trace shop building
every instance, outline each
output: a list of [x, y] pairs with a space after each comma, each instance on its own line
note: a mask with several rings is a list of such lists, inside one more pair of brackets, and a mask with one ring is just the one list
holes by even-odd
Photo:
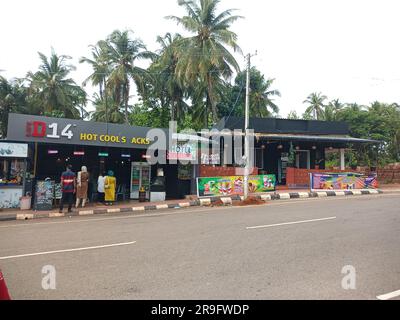
[[[364, 144], [378, 144], [378, 141], [351, 137], [347, 122], [337, 122], [306, 120], [296, 120], [269, 118], [251, 118], [248, 127], [254, 131], [254, 167], [251, 174], [275, 174], [278, 187], [286, 188], [309, 188], [309, 172], [332, 172], [332, 169], [326, 170], [325, 163], [326, 155], [331, 152], [337, 152], [340, 159], [340, 166], [336, 171], [346, 171], [345, 156], [345, 151], [357, 145]], [[200, 176], [226, 176], [235, 175], [238, 169], [231, 165], [207, 166], [202, 165], [200, 169]], [[219, 130], [229, 129], [233, 138], [235, 135], [234, 130], [244, 130], [244, 118], [236, 117], [222, 118], [215, 128]], [[221, 150], [221, 164], [223, 164], [224, 151]]]
[[[83, 165], [88, 168], [90, 175], [89, 191], [88, 195], [89, 199], [94, 201], [97, 189], [97, 179], [100, 173], [110, 170], [114, 171], [117, 181], [117, 196], [118, 200], [138, 199], [141, 186], [146, 190], [146, 198], [150, 200], [150, 183], [161, 171], [165, 177], [166, 199], [179, 199], [190, 193], [191, 184], [194, 179], [191, 171], [183, 175], [178, 164], [160, 164], [150, 165], [146, 154], [149, 147], [153, 142], [147, 136], [151, 128], [93, 122], [60, 118], [55, 118], [17, 114], [9, 114], [7, 141], [17, 145], [23, 143], [31, 152], [24, 159], [26, 176], [33, 176], [35, 181], [52, 180], [57, 184], [60, 180], [60, 176], [68, 164], [72, 165], [74, 172], [78, 172]], [[28, 185], [22, 191], [23, 195], [28, 192], [33, 193], [34, 185]], [[168, 140], [165, 149], [161, 149], [157, 152], [167, 152], [168, 146]], [[168, 139], [168, 129], [158, 129], [165, 133]]]
[[[59, 182], [61, 174], [70, 163], [76, 173], [84, 164], [90, 172], [89, 200], [96, 201], [97, 179], [100, 173], [110, 170], [114, 171], [117, 181], [117, 200], [137, 200], [142, 186], [146, 192], [146, 198], [150, 200], [151, 183], [162, 171], [164, 175], [166, 199], [180, 199], [188, 195], [197, 193], [197, 178], [208, 177], [233, 177], [243, 175], [242, 165], [237, 163], [225, 164], [225, 159], [229, 152], [237, 154], [237, 150], [228, 150], [225, 139], [240, 139], [243, 148], [244, 119], [236, 117], [224, 118], [215, 126], [221, 136], [219, 140], [211, 136], [199, 136], [180, 134], [173, 134], [181, 143], [170, 148], [169, 141], [169, 129], [156, 129], [167, 138], [165, 145], [158, 145], [158, 152], [168, 154], [167, 161], [163, 163], [150, 164], [147, 151], [154, 142], [149, 137], [150, 128], [67, 119], [17, 114], [9, 114], [7, 140], [0, 142], [0, 190], [3, 207], [18, 207], [18, 198], [24, 195], [35, 194], [35, 186], [40, 181], [54, 181], [54, 199], [60, 198]], [[309, 172], [332, 172], [331, 168], [327, 169], [325, 165], [326, 156], [330, 152], [337, 152], [340, 157], [340, 166], [335, 172], [347, 171], [345, 163], [345, 150], [350, 149], [355, 145], [380, 143], [374, 140], [358, 139], [350, 136], [348, 125], [344, 122], [335, 122], [277, 119], [272, 118], [260, 119], [250, 119], [250, 129], [254, 129], [254, 166], [251, 170], [251, 175], [273, 175], [276, 182], [276, 188], [309, 188]], [[178, 160], [187, 160], [201, 163], [183, 165]], [[212, 152], [203, 154], [202, 145], [207, 145]], [[212, 149], [213, 145], [217, 147], [217, 154]], [[157, 190], [158, 195], [162, 188], [158, 185]], [[240, 149], [240, 157], [244, 154], [244, 150]]]
[[23, 195], [27, 187], [26, 170], [28, 166], [28, 162], [29, 154], [31, 153], [26, 143], [18, 143], [6, 141], [0, 141], [0, 208], [14, 208], [19, 207], [20, 199]]

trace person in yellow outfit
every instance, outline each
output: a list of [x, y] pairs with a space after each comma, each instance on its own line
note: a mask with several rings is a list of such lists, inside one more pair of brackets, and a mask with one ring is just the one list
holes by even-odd
[[105, 186], [104, 184], [105, 192], [105, 201], [106, 205], [112, 205], [115, 200], [116, 186], [116, 179], [112, 170], [109, 170], [107, 175], [105, 179]]

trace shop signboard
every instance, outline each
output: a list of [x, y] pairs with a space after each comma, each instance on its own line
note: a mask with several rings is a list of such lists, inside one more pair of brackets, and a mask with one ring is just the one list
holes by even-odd
[[[19, 141], [64, 144], [88, 146], [120, 147], [126, 148], [146, 149], [154, 142], [147, 138], [147, 134], [151, 128], [133, 126], [80, 120], [27, 115], [10, 113], [8, 125], [7, 138], [11, 140]], [[167, 129], [165, 131], [167, 138], [168, 136]]]
[[341, 190], [364, 189], [374, 189], [378, 187], [377, 176], [375, 174], [368, 176], [356, 173], [310, 173], [310, 185], [312, 190]]
[[[225, 177], [211, 177], [197, 178], [197, 191], [199, 197], [210, 196], [243, 195], [243, 176], [227, 176]], [[275, 175], [258, 175], [254, 176], [249, 176], [249, 193], [260, 193], [274, 191], [276, 183], [276, 179]]]
[[44, 210], [51, 210], [52, 208], [53, 201], [54, 197], [54, 181], [50, 180], [45, 180], [43, 181], [37, 181], [35, 191], [35, 196], [34, 209], [39, 211]]
[[202, 153], [201, 156], [201, 164], [206, 165], [219, 165], [220, 163], [220, 155], [219, 153], [211, 154]]
[[0, 157], [17, 158], [26, 158], [28, 155], [28, 145], [26, 144], [16, 143], [4, 142], [0, 142]]
[[170, 149], [167, 154], [167, 159], [170, 160], [194, 161], [197, 159], [197, 142], [176, 142], [171, 145]]

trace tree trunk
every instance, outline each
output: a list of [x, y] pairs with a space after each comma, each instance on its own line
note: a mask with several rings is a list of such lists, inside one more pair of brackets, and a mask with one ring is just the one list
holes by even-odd
[[171, 102], [171, 121], [175, 121], [175, 99], [173, 98]]
[[215, 102], [213, 97], [212, 84], [210, 76], [209, 75], [207, 80], [208, 84], [208, 94], [209, 100], [211, 105], [212, 117], [214, 124], [216, 124], [218, 120], [217, 110], [216, 107]]
[[206, 96], [206, 100], [205, 117], [205, 129], [208, 129], [209, 115], [210, 99], [208, 92], [207, 92]]
[[125, 123], [128, 124], [129, 124], [128, 110], [129, 96], [129, 81], [127, 78], [126, 81], [124, 85], [124, 96], [125, 114]]

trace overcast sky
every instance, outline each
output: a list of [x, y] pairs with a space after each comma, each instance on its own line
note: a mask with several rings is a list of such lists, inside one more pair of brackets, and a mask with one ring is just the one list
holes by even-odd
[[[246, 18], [234, 24], [232, 28], [239, 36], [238, 42], [244, 53], [257, 51], [258, 55], [252, 58], [252, 63], [268, 77], [276, 79], [274, 88], [281, 91], [283, 97], [276, 100], [281, 116], [285, 116], [292, 110], [302, 113], [305, 108], [303, 102], [309, 93], [321, 91], [331, 99], [339, 98], [343, 102], [357, 102], [366, 105], [376, 100], [384, 102], [400, 102], [400, 41], [398, 16], [400, 3], [396, 0], [221, 0], [220, 9], [236, 8]], [[130, 29], [143, 40], [150, 50], [157, 50], [156, 37], [167, 32], [183, 32], [174, 22], [163, 18], [168, 15], [182, 15], [183, 11], [177, 4], [177, 0], [14, 0], [2, 1], [0, 15], [0, 69], [7, 78], [25, 76], [28, 70], [36, 71], [39, 64], [38, 50], [49, 56], [52, 46], [58, 54], [71, 55], [78, 70], [71, 75], [80, 84], [90, 73], [90, 67], [77, 63], [80, 56], [90, 56], [89, 45], [103, 39], [115, 29]], [[244, 68], [244, 57], [237, 56], [239, 63]]]

